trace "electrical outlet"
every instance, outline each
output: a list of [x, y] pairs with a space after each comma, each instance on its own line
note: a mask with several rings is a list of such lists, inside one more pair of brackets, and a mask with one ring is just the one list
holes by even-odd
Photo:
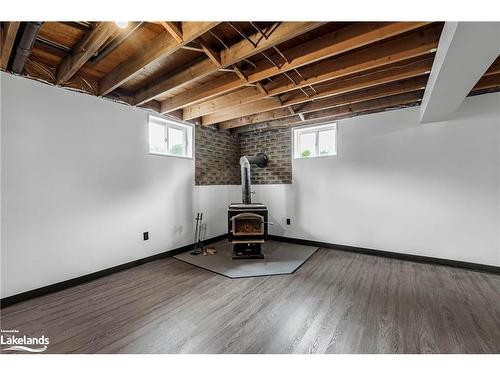
[[289, 225], [291, 224], [291, 219], [289, 218], [286, 219], [286, 224]]
[[144, 241], [149, 240], [149, 232], [143, 232], [143, 239]]

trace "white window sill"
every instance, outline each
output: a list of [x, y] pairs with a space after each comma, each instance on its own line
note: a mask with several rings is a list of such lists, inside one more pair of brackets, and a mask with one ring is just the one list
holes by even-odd
[[332, 154], [330, 155], [324, 155], [309, 157], [294, 157], [294, 160], [304, 160], [313, 159], [324, 158], [333, 157], [337, 157], [337, 154]]
[[169, 154], [157, 153], [153, 152], [149, 152], [148, 155], [154, 156], [167, 157], [175, 158], [186, 159], [193, 159], [193, 157], [191, 156], [185, 156]]

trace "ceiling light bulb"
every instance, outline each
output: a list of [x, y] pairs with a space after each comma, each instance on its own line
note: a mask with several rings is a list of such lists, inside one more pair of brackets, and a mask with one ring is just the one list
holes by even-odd
[[127, 27], [128, 26], [128, 22], [126, 21], [116, 21], [115, 23], [118, 27], [123, 29]]

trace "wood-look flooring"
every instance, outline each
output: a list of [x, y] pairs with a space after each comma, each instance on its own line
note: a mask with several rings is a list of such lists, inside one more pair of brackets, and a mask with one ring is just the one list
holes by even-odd
[[43, 334], [51, 338], [47, 353], [500, 353], [500, 276], [472, 271], [325, 249], [320, 249], [293, 275], [231, 279], [171, 258], [162, 259], [111, 275], [85, 284], [8, 307], [1, 311], [2, 329], [18, 329], [21, 333], [35, 336]]

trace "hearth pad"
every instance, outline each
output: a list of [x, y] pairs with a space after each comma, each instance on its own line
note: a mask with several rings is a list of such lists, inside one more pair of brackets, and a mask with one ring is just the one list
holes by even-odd
[[232, 278], [236, 278], [290, 274], [292, 273], [304, 263], [318, 250], [318, 247], [287, 243], [269, 240], [265, 242], [263, 246], [264, 259], [232, 259], [232, 246], [227, 240], [223, 240], [216, 243], [209, 245], [217, 249], [217, 253], [213, 255], [198, 255], [194, 256], [187, 252], [174, 256], [174, 258], [225, 276]]

